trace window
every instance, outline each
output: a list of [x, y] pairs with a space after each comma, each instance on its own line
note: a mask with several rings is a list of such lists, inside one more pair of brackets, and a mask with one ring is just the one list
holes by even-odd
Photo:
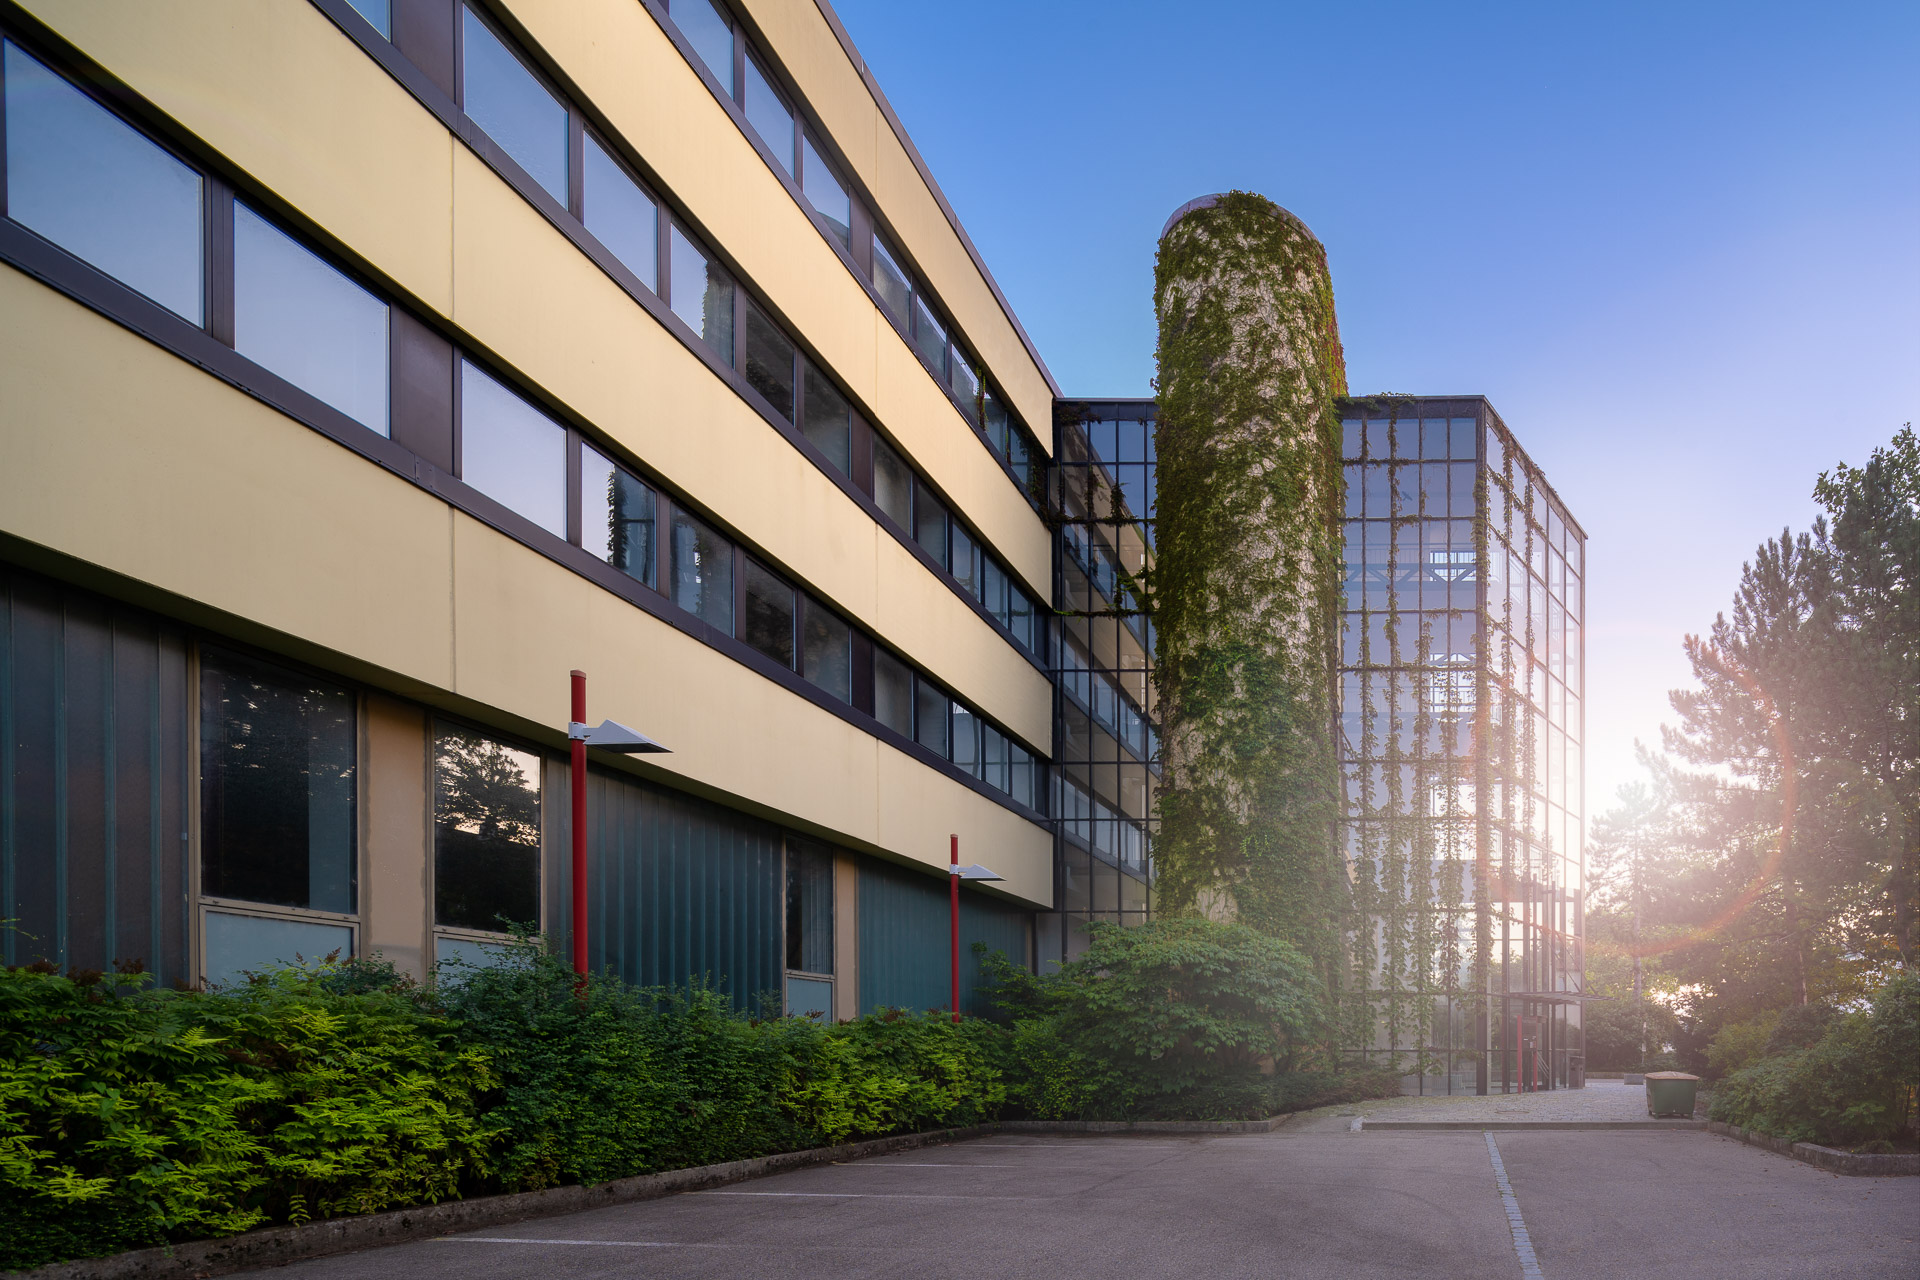
[[5, 207], [8, 217], [196, 325], [204, 322], [202, 178], [196, 173], [8, 41], [0, 51], [5, 93]]
[[873, 284], [883, 303], [901, 323], [906, 323], [911, 294], [911, 287], [906, 273], [897, 264], [892, 254], [888, 252], [883, 241], [876, 235], [873, 241], [873, 261], [872, 276]]
[[731, 99], [735, 96], [733, 31], [731, 23], [710, 0], [672, 0], [671, 15], [703, 63], [719, 82], [726, 96]]
[[464, 8], [462, 35], [462, 110], [536, 182], [564, 206], [568, 201], [569, 118], [567, 108], [551, 94], [470, 8]]
[[669, 287], [671, 308], [730, 367], [734, 362], [734, 297], [732, 281], [676, 224], [670, 235]]
[[785, 334], [755, 306], [748, 304], [744, 308], [744, 373], [750, 385], [763, 396], [780, 416], [791, 423], [794, 415], [795, 385], [795, 347]]
[[951, 760], [962, 770], [977, 777], [981, 776], [980, 722], [970, 709], [955, 701], [952, 705], [951, 724]]
[[460, 476], [467, 484], [560, 537], [566, 537], [566, 431], [469, 362], [462, 362], [460, 391]]
[[851, 474], [851, 408], [829, 379], [810, 362], [804, 362], [803, 433], [842, 474]]
[[950, 389], [965, 417], [976, 426], [980, 425], [981, 408], [979, 403], [980, 387], [978, 374], [957, 345], [952, 348], [949, 369], [949, 381]]
[[945, 329], [933, 315], [922, 297], [916, 293], [913, 299], [913, 343], [920, 356], [934, 374], [937, 381], [945, 381], [946, 367], [947, 336]]
[[673, 512], [671, 552], [672, 597], [678, 606], [696, 615], [727, 636], [734, 633], [733, 552], [732, 545], [700, 521], [676, 508]]
[[944, 568], [947, 564], [947, 514], [943, 505], [929, 493], [925, 487], [916, 485], [914, 506], [915, 520], [915, 540]]
[[435, 747], [434, 911], [437, 926], [503, 932], [512, 926], [539, 925], [540, 817], [541, 786], [539, 757], [470, 730], [443, 724], [437, 727]]
[[657, 206], [590, 134], [583, 138], [583, 225], [650, 290], [657, 291]]
[[874, 702], [876, 719], [904, 736], [911, 737], [913, 733], [913, 678], [910, 668], [886, 651], [876, 647], [874, 653]]
[[845, 187], [815, 148], [810, 138], [802, 138], [802, 189], [807, 199], [826, 222], [844, 246], [851, 245], [851, 198]]
[[1009, 455], [1009, 416], [1005, 404], [990, 390], [983, 395], [984, 426], [990, 445], [1003, 459]]
[[383, 38], [391, 39], [390, 10], [390, 0], [348, 0], [349, 4], [377, 30]]
[[833, 969], [832, 857], [827, 851], [805, 842], [789, 839], [787, 851], [786, 948], [786, 969], [810, 973], [831, 974]]
[[389, 435], [389, 374], [388, 307], [382, 302], [237, 201], [234, 207], [234, 346], [240, 353], [382, 435]]
[[751, 559], [745, 559], [745, 613], [743, 638], [755, 649], [789, 669], [795, 666], [795, 594], [792, 588], [777, 576]]
[[848, 623], [813, 599], [803, 596], [805, 609], [802, 633], [802, 673], [806, 679], [843, 702], [852, 701], [852, 630]]
[[877, 438], [873, 442], [873, 478], [875, 503], [903, 530], [912, 529], [912, 473], [903, 459], [889, 446]]
[[209, 649], [202, 656], [201, 703], [201, 806], [202, 890], [211, 897], [345, 914], [356, 910], [356, 709], [353, 694], [270, 665]]
[[948, 756], [949, 700], [938, 688], [923, 680], [915, 679], [915, 720], [916, 738], [919, 743], [943, 757]]
[[950, 571], [964, 591], [976, 598], [980, 597], [984, 587], [979, 570], [979, 551], [970, 536], [958, 522], [953, 522], [951, 526]]
[[587, 551], [649, 586], [656, 587], [656, 495], [653, 489], [588, 446], [582, 446], [581, 481], [582, 545]]
[[744, 110], [749, 122], [787, 174], [794, 172], [794, 119], [752, 55], [745, 57]]

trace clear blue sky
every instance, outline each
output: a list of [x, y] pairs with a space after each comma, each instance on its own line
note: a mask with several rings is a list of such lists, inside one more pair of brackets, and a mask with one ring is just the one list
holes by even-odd
[[959, 8], [888, 0], [835, 0], [836, 8], [1066, 395], [1147, 395], [1153, 371], [1152, 265], [1155, 237], [1171, 209], [1194, 195], [1236, 188], [1260, 191], [1300, 216], [1327, 246], [1353, 390], [1487, 394], [1589, 532], [1589, 813], [1600, 812], [1633, 774], [1633, 740], [1657, 742], [1669, 688], [1687, 681], [1681, 636], [1708, 628], [1760, 540], [1813, 518], [1812, 481], [1837, 460], [1859, 461], [1920, 412], [1920, 3], [1394, 4], [985, 0]]

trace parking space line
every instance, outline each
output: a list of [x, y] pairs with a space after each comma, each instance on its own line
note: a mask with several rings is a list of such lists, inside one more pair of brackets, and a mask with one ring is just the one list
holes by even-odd
[[1483, 1131], [1492, 1166], [1508, 1220], [1516, 1253], [1524, 1280], [1543, 1280], [1542, 1273], [1515, 1195], [1505, 1169], [1493, 1132]]
[[785, 1198], [873, 1198], [919, 1200], [947, 1200], [951, 1199], [1028, 1201], [1044, 1198], [1035, 1196], [983, 1196], [952, 1194], [862, 1193], [825, 1193], [711, 1190], [688, 1193], [694, 1195]]
[[581, 1246], [644, 1247], [701, 1248], [718, 1246], [702, 1243], [658, 1242], [580, 1239], [487, 1237], [457, 1236], [435, 1238], [435, 1243], [486, 1243]]

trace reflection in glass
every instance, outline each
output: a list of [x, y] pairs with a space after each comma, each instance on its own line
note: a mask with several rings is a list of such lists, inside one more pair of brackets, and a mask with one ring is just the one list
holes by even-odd
[[734, 634], [733, 552], [731, 544], [700, 521], [676, 508], [673, 513], [671, 552], [672, 595], [676, 604], [701, 618], [726, 635]]
[[200, 176], [8, 41], [2, 42], [5, 86], [5, 207], [8, 217], [198, 326], [203, 322], [202, 183]]
[[514, 926], [539, 925], [540, 811], [540, 762], [536, 756], [467, 729], [443, 724], [437, 727], [435, 750], [435, 830], [434, 885], [435, 921], [440, 926], [503, 932]]
[[915, 679], [915, 724], [916, 738], [919, 743], [943, 757], [948, 756], [949, 701], [944, 693], [926, 681]]
[[744, 109], [748, 120], [786, 173], [793, 173], [794, 124], [792, 116], [750, 52], [745, 59]]
[[583, 445], [581, 485], [582, 543], [585, 550], [651, 587], [656, 585], [656, 495], [653, 489], [594, 450]]
[[913, 300], [912, 338], [916, 350], [938, 380], [944, 380], [946, 368], [947, 336], [944, 328], [934, 316], [922, 298], [917, 293]]
[[948, 522], [945, 507], [924, 487], [916, 486], [914, 508], [916, 541], [944, 568], [948, 562], [947, 532]]
[[814, 208], [826, 221], [843, 244], [851, 247], [851, 199], [844, 185], [840, 182], [829, 164], [819, 155], [809, 137], [803, 140], [803, 192]]
[[804, 598], [804, 619], [802, 639], [803, 676], [844, 703], [852, 701], [852, 632], [849, 624], [815, 600]]
[[589, 133], [583, 139], [583, 223], [648, 289], [657, 291], [657, 206]]
[[911, 737], [913, 733], [913, 677], [909, 668], [887, 651], [876, 647], [874, 654], [875, 718], [902, 735]]
[[240, 353], [382, 435], [389, 435], [389, 350], [387, 305], [238, 202], [234, 206], [234, 346]]
[[912, 473], [903, 459], [883, 441], [876, 437], [873, 442], [873, 477], [875, 503], [904, 530], [912, 529]]
[[783, 580], [751, 559], [744, 560], [745, 611], [743, 637], [749, 645], [790, 670], [794, 665], [795, 592]]
[[354, 695], [271, 665], [210, 649], [202, 654], [201, 711], [201, 851], [203, 891], [210, 896], [340, 913], [355, 911], [356, 853], [356, 711]]
[[566, 537], [566, 435], [565, 430], [468, 361], [462, 361], [460, 478], [467, 484], [560, 537]]
[[893, 314], [896, 319], [903, 323], [907, 320], [911, 289], [908, 277], [885, 246], [884, 242], [876, 235], [873, 241], [873, 284], [882, 302]]
[[728, 99], [735, 96], [733, 31], [731, 24], [721, 11], [708, 0], [673, 0], [670, 11], [673, 19], [708, 69], [717, 78]]
[[829, 379], [809, 361], [804, 361], [803, 433], [842, 474], [851, 474], [851, 411], [848, 403]]
[[993, 448], [1004, 458], [1008, 452], [1009, 417], [1005, 404], [990, 390], [983, 395], [984, 429]]
[[462, 34], [462, 110], [563, 207], [568, 201], [568, 111], [469, 8], [464, 8]]
[[980, 387], [978, 374], [959, 348], [955, 346], [951, 352], [949, 375], [950, 388], [968, 420], [979, 426], [981, 408], [979, 403]]
[[787, 844], [786, 927], [786, 969], [829, 975], [833, 972], [832, 854], [821, 847], [789, 837]]
[[782, 418], [792, 422], [794, 404], [795, 350], [791, 341], [756, 307], [749, 304], [744, 307], [744, 372], [750, 385], [762, 395]]
[[391, 39], [390, 10], [390, 0], [348, 0], [349, 4], [356, 10], [385, 38]]
[[675, 224], [670, 233], [670, 304], [673, 311], [730, 367], [734, 361], [734, 292], [731, 279]]

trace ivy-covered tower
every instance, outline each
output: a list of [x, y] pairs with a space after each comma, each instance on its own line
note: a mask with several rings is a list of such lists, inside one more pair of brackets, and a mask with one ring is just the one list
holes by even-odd
[[1334, 737], [1336, 624], [1340, 585], [1340, 421], [1335, 402], [1348, 390], [1324, 248], [1299, 219], [1258, 194], [1233, 192], [1192, 201], [1177, 211], [1162, 234], [1156, 264], [1159, 477], [1157, 558], [1151, 575], [1164, 765], [1157, 850], [1156, 911], [1235, 919], [1297, 943], [1333, 972], [1345, 882], [1338, 845], [1339, 770]]

